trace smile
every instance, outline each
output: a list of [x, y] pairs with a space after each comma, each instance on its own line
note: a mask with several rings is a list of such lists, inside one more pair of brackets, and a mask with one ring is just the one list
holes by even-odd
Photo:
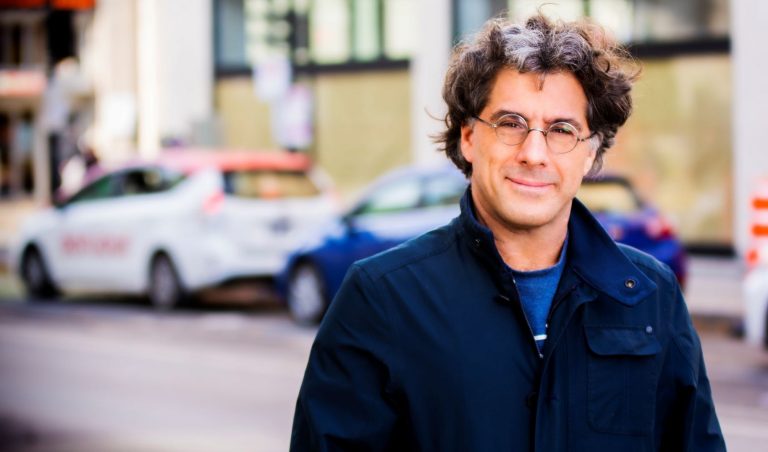
[[543, 189], [549, 187], [553, 185], [551, 182], [547, 182], [531, 180], [515, 178], [506, 178], [511, 182], [517, 186], [527, 189]]

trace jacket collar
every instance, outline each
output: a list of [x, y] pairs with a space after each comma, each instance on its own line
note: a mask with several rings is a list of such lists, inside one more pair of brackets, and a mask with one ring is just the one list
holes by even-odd
[[[569, 223], [569, 236], [567, 254], [567, 263], [582, 280], [595, 289], [628, 306], [633, 306], [656, 290], [656, 284], [631, 262], [611, 238], [600, 224], [581, 202], [574, 198]], [[492, 232], [477, 220], [474, 211], [470, 184], [460, 202], [461, 212], [458, 224], [466, 234], [462, 234], [475, 254], [491, 266], [496, 273], [504, 273], [507, 268], [496, 248]]]

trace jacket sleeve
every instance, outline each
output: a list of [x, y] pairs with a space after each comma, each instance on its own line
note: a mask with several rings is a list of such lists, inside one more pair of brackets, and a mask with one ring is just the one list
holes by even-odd
[[726, 447], [717, 416], [705, 367], [700, 340], [693, 326], [681, 292], [677, 287], [674, 305], [671, 312], [672, 318], [671, 340], [662, 372], [658, 395], [657, 427], [661, 430], [660, 443], [657, 449], [661, 451], [689, 451], [694, 452], [725, 451]]
[[311, 350], [309, 360], [296, 405], [291, 442], [291, 451], [317, 451], [358, 450], [374, 451], [390, 449], [397, 417], [391, 395], [391, 336], [385, 306], [374, 298], [371, 280], [363, 269], [353, 265], [324, 319]]

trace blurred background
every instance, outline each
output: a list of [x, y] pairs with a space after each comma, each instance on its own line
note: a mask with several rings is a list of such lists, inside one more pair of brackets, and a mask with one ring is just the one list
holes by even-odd
[[[453, 216], [462, 185], [429, 182], [454, 180], [442, 173], [446, 161], [429, 138], [440, 130], [444, 110], [440, 94], [451, 46], [475, 32], [484, 21], [503, 12], [514, 18], [526, 18], [545, 2], [531, 0], [0, 0], [0, 448], [4, 450], [287, 450], [293, 406], [316, 324], [352, 258], [358, 258], [406, 239]], [[631, 189], [633, 205], [600, 219], [615, 238], [640, 246], [643, 240], [675, 242], [679, 249], [669, 262], [684, 285], [690, 310], [701, 333], [723, 425], [731, 450], [759, 450], [768, 438], [768, 356], [762, 347], [768, 335], [768, 152], [765, 138], [768, 4], [759, 0], [557, 0], [546, 3], [542, 12], [561, 19], [592, 18], [615, 35], [644, 67], [634, 92], [635, 111], [607, 155], [604, 171]], [[634, 221], [648, 234], [632, 243]], [[109, 192], [89, 189], [89, 183], [109, 183]], [[402, 171], [402, 167], [435, 168], [435, 173]], [[178, 303], [192, 293], [205, 303]], [[141, 296], [145, 291], [158, 310], [150, 309]], [[109, 229], [116, 222], [124, 226], [118, 233]], [[198, 256], [180, 250], [202, 248]], [[91, 280], [78, 279], [81, 268]]]

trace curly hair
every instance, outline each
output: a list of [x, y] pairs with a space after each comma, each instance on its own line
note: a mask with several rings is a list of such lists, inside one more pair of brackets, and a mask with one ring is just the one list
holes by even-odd
[[582, 86], [588, 102], [587, 121], [595, 136], [590, 143], [597, 152], [590, 174], [600, 171], [605, 151], [613, 145], [618, 128], [626, 122], [632, 110], [631, 87], [639, 75], [640, 69], [631, 56], [597, 25], [584, 21], [567, 22], [552, 21], [540, 13], [526, 20], [524, 25], [512, 23], [504, 18], [491, 19], [471, 41], [461, 43], [456, 46], [445, 78], [442, 94], [448, 108], [444, 120], [447, 129], [434, 138], [439, 147], [467, 177], [471, 176], [472, 164], [464, 159], [460, 148], [461, 128], [484, 110], [498, 71], [509, 67], [522, 73], [538, 73], [543, 76], [550, 73], [565, 72], [573, 74]]

